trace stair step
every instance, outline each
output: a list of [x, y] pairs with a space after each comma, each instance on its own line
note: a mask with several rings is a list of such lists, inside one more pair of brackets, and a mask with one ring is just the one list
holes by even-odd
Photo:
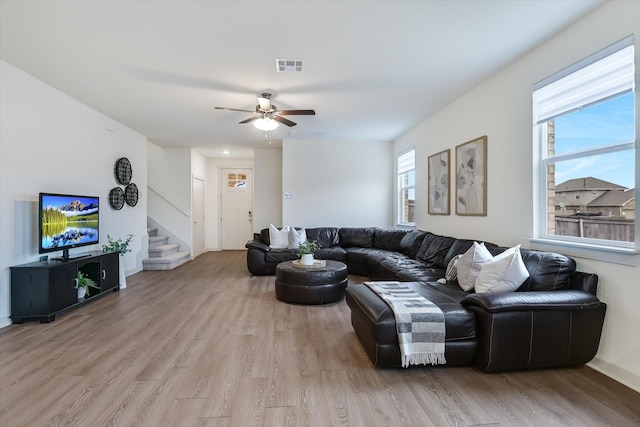
[[143, 266], [143, 270], [169, 270], [173, 269], [186, 262], [190, 260], [190, 251], [179, 251], [163, 257], [157, 257], [145, 259], [142, 262]]
[[167, 236], [155, 236], [153, 237], [149, 237], [149, 248], [152, 248], [168, 244], [169, 237]]
[[151, 237], [157, 237], [158, 235], [158, 228], [147, 228], [148, 236]]
[[167, 243], [169, 244], [164, 244], [151, 247], [148, 250], [150, 258], [155, 258], [164, 257], [179, 251], [180, 244], [171, 243]]

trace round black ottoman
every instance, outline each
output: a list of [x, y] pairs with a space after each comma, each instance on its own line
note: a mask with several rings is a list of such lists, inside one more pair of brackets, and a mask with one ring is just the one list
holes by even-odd
[[348, 281], [347, 268], [344, 263], [338, 261], [326, 260], [326, 266], [317, 268], [302, 268], [294, 267], [292, 261], [282, 262], [276, 266], [275, 277], [275, 289], [276, 297], [282, 301], [303, 304], [323, 304], [337, 301], [343, 298]]

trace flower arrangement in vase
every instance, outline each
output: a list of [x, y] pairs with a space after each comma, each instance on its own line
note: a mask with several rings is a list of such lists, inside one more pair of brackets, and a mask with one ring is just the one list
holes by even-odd
[[301, 264], [306, 265], [313, 265], [314, 261], [314, 251], [320, 248], [320, 246], [316, 241], [307, 240], [299, 244], [299, 247], [301, 255]]
[[121, 238], [114, 240], [108, 235], [107, 236], [108, 244], [102, 246], [103, 252], [119, 252], [121, 256], [132, 251], [127, 247], [131, 242], [133, 235], [129, 234], [124, 242]]

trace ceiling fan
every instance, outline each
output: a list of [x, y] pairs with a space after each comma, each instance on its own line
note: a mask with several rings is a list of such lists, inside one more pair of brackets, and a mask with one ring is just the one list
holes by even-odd
[[269, 131], [278, 127], [278, 122], [291, 127], [296, 125], [296, 123], [281, 116], [296, 115], [315, 115], [315, 110], [278, 110], [276, 106], [271, 103], [270, 99], [272, 95], [269, 93], [262, 93], [258, 98], [258, 105], [256, 105], [255, 111], [240, 109], [221, 107], [214, 107], [217, 109], [246, 112], [252, 113], [255, 115], [238, 123], [243, 124], [253, 122], [254, 126], [259, 129], [265, 131]]

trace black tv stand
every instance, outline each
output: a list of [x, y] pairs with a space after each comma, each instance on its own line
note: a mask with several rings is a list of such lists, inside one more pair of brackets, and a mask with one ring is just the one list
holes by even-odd
[[[54, 260], [48, 260], [30, 263], [11, 267], [11, 318], [13, 323], [22, 323], [28, 320], [38, 320], [43, 323], [51, 322], [59, 315], [119, 290], [119, 252], [106, 253], [96, 252], [74, 257], [64, 261]], [[99, 289], [92, 289], [88, 296], [79, 299], [77, 288], [77, 279], [79, 274], [90, 279], [99, 285]]]

